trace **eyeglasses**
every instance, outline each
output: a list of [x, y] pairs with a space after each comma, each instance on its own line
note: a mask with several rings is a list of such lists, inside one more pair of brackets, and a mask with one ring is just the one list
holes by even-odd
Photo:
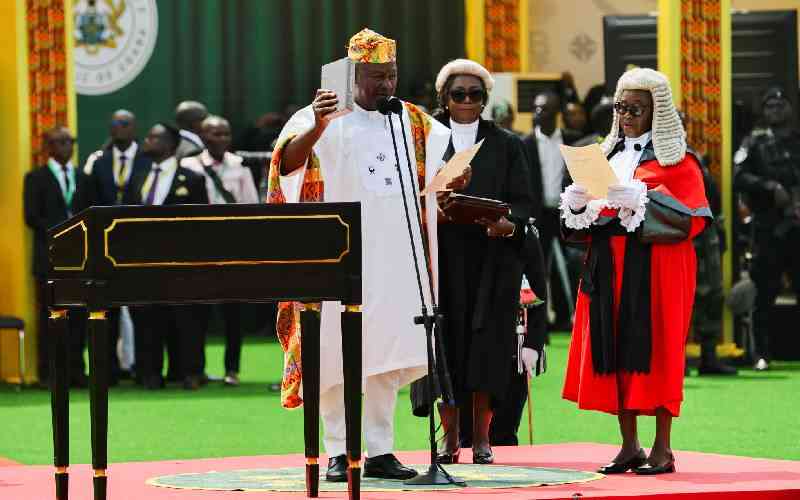
[[483, 102], [487, 94], [482, 90], [478, 89], [474, 89], [467, 91], [460, 89], [456, 89], [449, 92], [450, 99], [456, 103], [463, 103], [468, 96], [471, 103], [472, 102]]
[[643, 115], [648, 106], [642, 106], [635, 104], [628, 105], [627, 103], [620, 101], [614, 103], [614, 108], [616, 112], [623, 116], [629, 113], [634, 117], [639, 117]]
[[128, 120], [112, 120], [111, 122], [111, 126], [120, 126], [125, 127], [129, 126], [131, 122]]

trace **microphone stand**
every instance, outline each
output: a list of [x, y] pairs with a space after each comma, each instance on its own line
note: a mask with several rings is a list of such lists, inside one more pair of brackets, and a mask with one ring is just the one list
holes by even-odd
[[434, 389], [433, 376], [436, 372], [434, 368], [433, 335], [435, 326], [437, 333], [437, 353], [443, 366], [441, 383], [443, 398], [453, 404], [451, 383], [444, 356], [444, 351], [439, 334], [443, 328], [444, 320], [443, 315], [438, 312], [431, 273], [428, 271], [428, 286], [432, 304], [433, 314], [429, 314], [427, 305], [425, 301], [414, 236], [397, 145], [391, 114], [398, 113], [401, 125], [411, 186], [411, 194], [414, 195], [414, 200], [418, 226], [423, 243], [423, 252], [427, 262], [431, 261], [428, 248], [424, 243], [428, 240], [423, 230], [417, 193], [414, 183], [415, 175], [411, 168], [402, 116], [402, 103], [395, 98], [378, 103], [378, 111], [388, 116], [389, 123], [405, 214], [421, 305], [421, 315], [414, 318], [414, 324], [423, 324], [426, 332], [426, 343], [428, 378], [427, 382], [430, 401], [429, 426], [430, 456], [431, 461], [428, 471], [404, 482], [407, 485], [449, 485], [466, 486], [466, 482], [449, 474], [438, 462], [435, 431], [435, 420]]

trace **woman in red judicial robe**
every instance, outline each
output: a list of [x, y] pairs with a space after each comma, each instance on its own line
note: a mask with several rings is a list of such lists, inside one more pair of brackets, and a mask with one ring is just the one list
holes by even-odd
[[[617, 414], [622, 438], [622, 448], [612, 462], [598, 470], [608, 475], [632, 470], [638, 474], [660, 474], [676, 470], [670, 443], [671, 420], [679, 415], [683, 397], [684, 347], [692, 312], [696, 270], [695, 253], [691, 239], [703, 230], [711, 216], [697, 159], [686, 150], [685, 133], [675, 107], [667, 77], [653, 69], [637, 68], [624, 73], [617, 84], [612, 132], [601, 146], [619, 181], [601, 198], [593, 196], [583, 187], [572, 183], [561, 195], [561, 211], [566, 237], [589, 242], [576, 310], [563, 395], [581, 408]], [[648, 456], [641, 447], [637, 432], [638, 415], [656, 416], [656, 437]]]

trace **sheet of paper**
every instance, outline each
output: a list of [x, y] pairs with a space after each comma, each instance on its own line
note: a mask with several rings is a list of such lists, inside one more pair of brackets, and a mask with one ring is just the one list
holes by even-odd
[[604, 154], [599, 144], [593, 144], [585, 147], [576, 147], [561, 145], [560, 149], [568, 170], [574, 182], [586, 188], [594, 198], [603, 198], [607, 196], [608, 187], [620, 183]]
[[446, 186], [455, 178], [462, 175], [482, 145], [483, 139], [471, 147], [454, 155], [439, 171], [431, 182], [426, 186], [421, 195], [447, 190]]

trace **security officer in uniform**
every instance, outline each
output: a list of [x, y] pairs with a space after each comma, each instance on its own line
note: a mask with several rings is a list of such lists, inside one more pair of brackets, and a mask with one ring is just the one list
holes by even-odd
[[725, 237], [721, 207], [721, 198], [719, 190], [707, 166], [701, 161], [701, 169], [704, 181], [706, 195], [715, 218], [713, 222], [693, 240], [697, 257], [697, 270], [695, 300], [692, 322], [696, 340], [700, 343], [701, 351], [700, 362], [698, 366], [698, 375], [735, 375], [738, 371], [733, 367], [722, 363], [716, 356], [716, 346], [722, 334], [722, 316], [723, 298], [721, 257], [725, 250]]
[[773, 87], [766, 92], [762, 100], [763, 128], [755, 128], [744, 141], [734, 157], [735, 168], [734, 189], [745, 194], [749, 206], [754, 215], [755, 233], [754, 241], [755, 255], [751, 275], [758, 291], [755, 305], [754, 322], [755, 351], [753, 355], [756, 370], [768, 370], [769, 355], [768, 336], [770, 326], [781, 329], [781, 325], [770, 325], [770, 314], [776, 298], [782, 287], [782, 273], [787, 270], [796, 294], [800, 297], [800, 217], [800, 131], [793, 125], [794, 117], [791, 103], [782, 89]]

